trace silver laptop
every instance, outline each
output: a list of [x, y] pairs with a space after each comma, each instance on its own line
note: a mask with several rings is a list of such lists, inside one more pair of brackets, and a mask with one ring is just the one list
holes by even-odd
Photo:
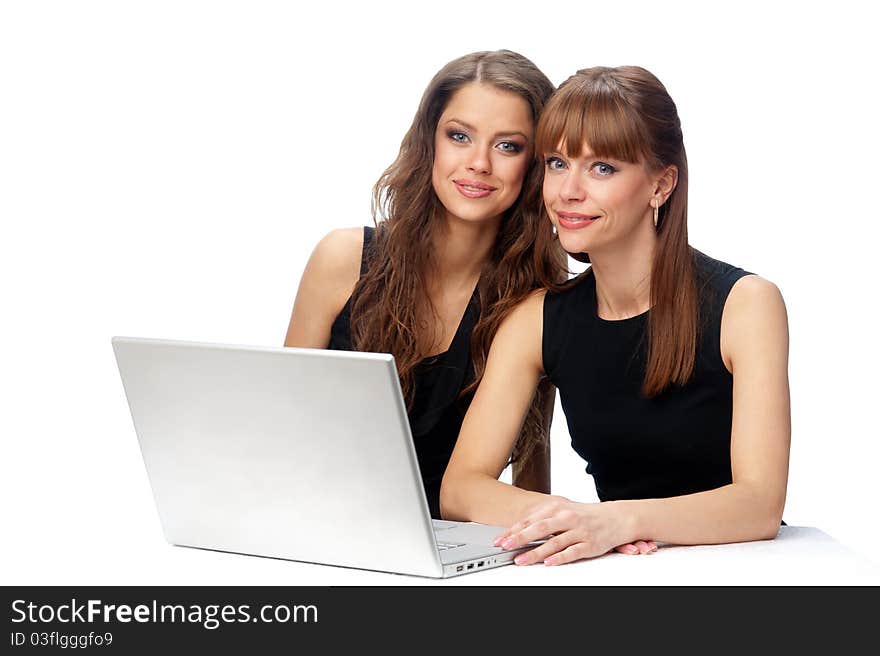
[[455, 576], [509, 564], [516, 554], [492, 546], [493, 539], [505, 529], [472, 523], [431, 521], [392, 355], [293, 348], [253, 347], [114, 337], [112, 343], [165, 536], [171, 544], [301, 561], [437, 578]]

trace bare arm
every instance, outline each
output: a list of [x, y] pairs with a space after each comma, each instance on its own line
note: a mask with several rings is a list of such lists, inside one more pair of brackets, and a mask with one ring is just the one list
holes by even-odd
[[288, 347], [326, 348], [329, 342], [332, 323], [344, 306], [359, 278], [363, 236], [363, 228], [333, 230], [319, 242], [312, 253], [301, 278], [284, 343]]
[[542, 372], [541, 343], [542, 330], [543, 292], [538, 292], [520, 304], [500, 326], [491, 346], [484, 375], [466, 416], [442, 483], [440, 499], [441, 511], [445, 518], [508, 526], [519, 519], [537, 503], [547, 499], [547, 495], [513, 487], [497, 480], [507, 461], [521, 427]]
[[646, 537], [675, 544], [713, 544], [775, 538], [781, 520], [787, 482], [790, 438], [790, 403], [787, 371], [788, 353], [788, 328], [784, 302], [776, 286], [754, 275], [739, 280], [729, 295], [722, 318], [721, 353], [734, 378], [731, 447], [732, 483], [717, 489], [673, 498], [582, 504], [556, 499], [535, 508], [502, 537], [504, 548], [514, 548], [529, 541], [554, 534], [545, 544], [517, 558], [519, 565], [543, 561], [550, 565], [600, 555], [614, 546]]
[[749, 276], [737, 282], [730, 294], [722, 318], [721, 349], [725, 363], [734, 376], [731, 448], [732, 484], [714, 490], [670, 499], [626, 502], [633, 517], [634, 531], [658, 540], [683, 544], [735, 542], [776, 537], [779, 528], [786, 495], [790, 440], [790, 402], [788, 378], [788, 329], [785, 305], [779, 290], [771, 283], [756, 276]]

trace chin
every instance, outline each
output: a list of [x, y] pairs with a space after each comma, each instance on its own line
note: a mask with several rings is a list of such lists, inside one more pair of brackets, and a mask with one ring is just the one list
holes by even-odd
[[569, 253], [588, 253], [592, 246], [592, 240], [580, 238], [567, 237], [560, 233], [559, 240], [560, 244], [565, 251]]
[[449, 213], [461, 220], [470, 223], [480, 223], [492, 220], [493, 217], [498, 216], [504, 212], [494, 210], [490, 211], [480, 208], [476, 208], [464, 206], [453, 206], [445, 207]]

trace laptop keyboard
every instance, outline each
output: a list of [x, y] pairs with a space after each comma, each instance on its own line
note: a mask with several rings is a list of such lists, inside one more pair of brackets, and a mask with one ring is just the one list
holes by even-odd
[[465, 546], [465, 543], [456, 543], [442, 542], [438, 541], [437, 544], [438, 550], [441, 551], [459, 547]]

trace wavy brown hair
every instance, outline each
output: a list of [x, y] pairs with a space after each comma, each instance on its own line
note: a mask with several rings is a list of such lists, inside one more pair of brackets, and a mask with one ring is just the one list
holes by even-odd
[[[653, 74], [641, 67], [623, 66], [618, 68], [597, 67], [580, 70], [562, 84], [545, 109], [537, 128], [536, 147], [538, 154], [549, 154], [562, 144], [570, 157], [579, 156], [586, 145], [598, 156], [645, 164], [655, 172], [672, 165], [678, 168], [677, 186], [660, 209], [650, 288], [651, 309], [648, 321], [648, 359], [643, 394], [654, 397], [672, 384], [683, 385], [693, 374], [698, 330], [698, 296], [692, 248], [688, 244], [687, 217], [688, 168], [681, 127], [676, 106], [664, 86]], [[589, 261], [578, 254], [571, 254], [578, 259]]]
[[[436, 74], [427, 87], [394, 163], [387, 168], [373, 189], [373, 218], [377, 228], [373, 247], [368, 251], [366, 269], [354, 290], [351, 317], [352, 342], [355, 349], [393, 353], [407, 405], [413, 401], [415, 367], [426, 355], [431, 342], [430, 328], [420, 325], [420, 316], [438, 316], [428, 294], [428, 277], [434, 269], [432, 237], [444, 210], [432, 186], [435, 132], [441, 115], [454, 94], [468, 83], [481, 83], [516, 94], [527, 102], [535, 123], [555, 87], [530, 60], [512, 51], [476, 52], [451, 61]], [[504, 214], [492, 251], [483, 268], [478, 285], [481, 314], [472, 334], [471, 353], [476, 378], [461, 394], [472, 394], [482, 377], [491, 343], [500, 323], [520, 301], [537, 288], [557, 283], [565, 278], [565, 256], [541, 212], [542, 167], [538, 166], [533, 151], [519, 197]], [[553, 389], [543, 381], [530, 408], [512, 460], [526, 459], [546, 435]]]

